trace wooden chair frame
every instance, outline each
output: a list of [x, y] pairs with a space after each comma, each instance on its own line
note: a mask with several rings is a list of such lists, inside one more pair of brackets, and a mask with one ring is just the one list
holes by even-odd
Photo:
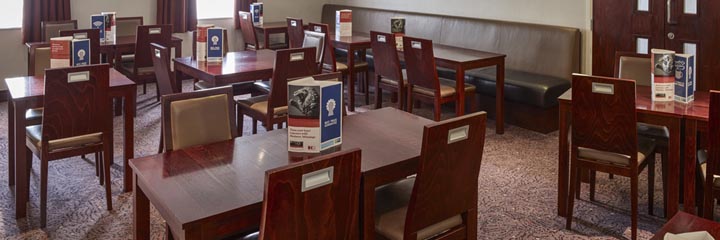
[[[287, 30], [289, 42], [289, 48], [298, 48], [302, 47], [304, 38], [304, 34], [305, 28], [303, 23], [303, 19], [299, 18], [295, 18], [287, 17], [286, 19], [288, 32]], [[294, 21], [294, 26], [293, 24]]]
[[[50, 25], [60, 25], [71, 24], [73, 25], [73, 29], [78, 29], [78, 27], [77, 20], [61, 20], [59, 21], [42, 21], [41, 24], [41, 39], [46, 42], [49, 42], [49, 39], [47, 35], [46, 28]], [[59, 33], [58, 31], [58, 36], [60, 36]], [[69, 30], [71, 29], [66, 29]]]
[[[395, 36], [393, 34], [374, 31], [371, 31], [371, 45], [375, 62], [375, 84], [376, 88], [375, 93], [375, 105], [376, 109], [382, 108], [382, 90], [386, 90], [398, 94], [399, 102], [398, 109], [405, 109], [406, 103], [406, 97], [407, 91], [405, 83], [405, 79], [402, 73], [402, 69], [397, 51]], [[383, 78], [387, 78], [398, 82], [398, 85], [389, 84], [382, 81]], [[386, 42], [382, 42], [377, 39], [384, 39]]]

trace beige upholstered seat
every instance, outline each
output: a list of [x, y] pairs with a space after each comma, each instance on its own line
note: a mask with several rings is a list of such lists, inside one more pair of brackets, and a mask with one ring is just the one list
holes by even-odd
[[[625, 166], [629, 166], [630, 162], [630, 156], [614, 153], [585, 148], [580, 147], [578, 150], [578, 157], [584, 159], [597, 161], [616, 165]], [[647, 156], [650, 156], [653, 152], [655, 148], [655, 143], [653, 139], [646, 138], [642, 137], [638, 137], [638, 148], [637, 165], [643, 162]]]
[[50, 68], [50, 47], [43, 47], [41, 48], [36, 48], [35, 51], [35, 56], [34, 54], [35, 59], [34, 63], [30, 63], [34, 65], [34, 73], [32, 73], [36, 76], [40, 76], [45, 74], [45, 69]]
[[116, 21], [116, 36], [132, 36], [136, 35], [137, 27], [143, 25], [143, 20], [140, 16], [140, 18], [135, 17], [132, 17], [128, 18], [117, 18]]
[[[397, 182], [382, 186], [376, 190], [376, 202], [377, 204], [375, 212], [375, 230], [386, 238], [393, 240], [403, 240], [405, 220], [407, 212], [407, 206], [410, 199], [414, 184], [416, 178], [409, 178]], [[460, 215], [457, 215], [423, 229], [418, 232], [418, 239], [426, 239], [444, 232], [454, 227], [462, 224], [462, 219]]]
[[[396, 85], [396, 86], [398, 85], [398, 81], [396, 80], [383, 77], [380, 81], [383, 83], [387, 84]], [[406, 69], [402, 69], [403, 81], [404, 84], [407, 84], [407, 73]]]
[[[344, 71], [348, 69], [348, 65], [346, 63], [340, 62], [338, 62], [336, 63], [337, 71]], [[353, 65], [355, 65], [355, 68], [366, 67], [368, 66], [368, 63], [366, 62], [357, 62]]]
[[25, 116], [26, 121], [30, 121], [39, 120], [42, 118], [43, 114], [43, 108], [33, 108], [35, 109], [30, 109], [26, 111]]
[[[701, 150], [699, 151], [698, 152], [698, 158], [700, 165], [701, 173], [702, 177], [699, 181], [703, 182], [704, 183], [707, 173], [707, 163], [708, 155], [707, 150]], [[720, 187], [720, 176], [718, 175], [714, 175], [713, 179], [713, 183], [714, 187]]]
[[[244, 105], [244, 106], [260, 113], [263, 115], [267, 115], [268, 102], [268, 98], [267, 94], [262, 96], [254, 97], [236, 101], [240, 104]], [[283, 106], [281, 107], [276, 107], [273, 111], [275, 116], [282, 116], [287, 115], [288, 106]]]
[[121, 56], [121, 62], [125, 63], [128, 62], [133, 62], [135, 58], [135, 55], [133, 54], [125, 54]]
[[[52, 152], [54, 150], [87, 146], [93, 144], [102, 144], [102, 133], [97, 133], [87, 134], [85, 135], [66, 138], [53, 140], [48, 141], [48, 151]], [[42, 125], [34, 125], [26, 128], [27, 132], [27, 137], [38, 149], [42, 149]]]
[[[451, 80], [440, 78], [440, 93], [441, 97], [448, 97], [454, 95], [456, 90], [455, 91], [456, 82], [453, 80]], [[417, 85], [413, 87], [413, 91], [417, 93], [426, 94], [424, 95], [434, 96], [434, 91], [430, 89], [424, 88]], [[465, 92], [475, 91], [475, 86], [470, 84], [465, 84]]]
[[[144, 67], [142, 68], [138, 68], [138, 74], [140, 75], [153, 74], [154, 76], [154, 67]], [[122, 67], [126, 70], [124, 71], [133, 72], [134, 68], [134, 62], [123, 62], [122, 65]]]
[[[184, 100], [180, 100], [170, 103], [170, 118], [172, 143], [173, 149], [180, 149], [191, 146], [227, 140], [232, 138], [231, 124], [229, 120], [232, 113], [228, 112], [229, 107], [226, 95], [214, 95], [205, 97]], [[213, 122], [210, 125], [208, 122], [211, 118]]]

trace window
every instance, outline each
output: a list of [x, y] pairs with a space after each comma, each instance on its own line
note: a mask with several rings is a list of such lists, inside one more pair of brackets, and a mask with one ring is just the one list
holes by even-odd
[[22, 24], [23, 0], [11, 0], [9, 1], [5, 1], [2, 8], [0, 8], [0, 29], [13, 28], [21, 28]]
[[196, 0], [197, 8], [197, 18], [200, 19], [228, 18], [232, 18], [234, 10], [234, 4], [233, 0]]

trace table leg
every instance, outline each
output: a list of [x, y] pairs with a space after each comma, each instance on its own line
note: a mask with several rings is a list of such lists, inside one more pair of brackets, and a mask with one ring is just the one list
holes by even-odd
[[375, 188], [372, 184], [368, 184], [367, 179], [363, 176], [361, 181], [361, 203], [360, 216], [361, 222], [360, 231], [361, 239], [371, 240], [375, 238], [374, 220], [375, 200]]
[[133, 221], [133, 239], [137, 240], [146, 239], [150, 239], [150, 210], [149, 201], [142, 189], [138, 184], [137, 176], [134, 176], [134, 182], [135, 188], [134, 188]]
[[565, 103], [560, 103], [559, 108], [559, 144], [558, 175], [558, 193], [557, 212], [559, 216], [566, 216], [568, 193], [568, 189], [569, 157], [569, 143], [568, 139], [570, 122], [570, 106]]
[[134, 158], [134, 121], [136, 106], [136, 87], [132, 87], [124, 96], [125, 101], [124, 108], [125, 106], [124, 123], [124, 152], [123, 156], [124, 168], [124, 174], [123, 178], [124, 182], [124, 192], [129, 192], [133, 190], [132, 181], [132, 170], [129, 165], [129, 159]]
[[456, 92], [457, 96], [456, 109], [456, 116], [460, 116], [464, 115], [465, 111], [465, 88], [464, 83], [465, 73], [465, 69], [461, 66], [460, 66], [456, 68]]
[[505, 70], [505, 63], [504, 59], [497, 64], [496, 89], [496, 134], [504, 134], [504, 92]]
[[15, 158], [16, 162], [15, 167], [15, 180], [16, 184], [15, 188], [16, 206], [16, 219], [25, 217], [27, 212], [27, 204], [29, 197], [29, 189], [27, 164], [31, 164], [26, 161], [27, 153], [25, 143], [26, 134], [25, 127], [24, 114], [27, 109], [24, 103], [20, 102], [14, 102], [15, 106], [14, 107], [15, 112], [14, 115], [15, 130], [14, 134], [15, 142]]
[[15, 157], [14, 152], [15, 144], [14, 133], [15, 129], [14, 120], [14, 105], [12, 100], [7, 101], [8, 111], [8, 138], [7, 136], [8, 142], [8, 175], [9, 179], [8, 180], [9, 186], [15, 186]]
[[685, 127], [684, 131], [685, 135], [685, 143], [684, 148], [685, 152], [684, 157], [685, 170], [684, 193], [684, 211], [691, 214], [695, 214], [695, 192], [696, 162], [697, 120], [685, 119]]
[[680, 137], [682, 125], [680, 119], [672, 119], [667, 126], [669, 130], [670, 136], [668, 144], [668, 190], [667, 188], [668, 193], [667, 214], [666, 219], [670, 219], [678, 211], [679, 205], [679, 188], [681, 180], [680, 177], [680, 161], [681, 135]]
[[264, 41], [264, 48], [267, 49], [271, 49], [270, 46], [270, 40], [269, 42], [270, 36], [270, 32], [268, 31], [263, 31]]
[[354, 112], [355, 110], [355, 74], [356, 74], [354, 70], [354, 49], [351, 45], [348, 49], [348, 58], [347, 62], [348, 72], [348, 91], [349, 105], [348, 107], [350, 111]]

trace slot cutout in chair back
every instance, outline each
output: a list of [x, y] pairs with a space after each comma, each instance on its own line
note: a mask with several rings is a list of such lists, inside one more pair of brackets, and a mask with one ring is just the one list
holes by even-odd
[[68, 83], [78, 82], [89, 81], [90, 79], [90, 75], [89, 71], [84, 71], [82, 72], [76, 72], [68, 73], [67, 80], [68, 78]]
[[466, 140], [468, 137], [469, 125], [464, 126], [452, 129], [448, 131], [448, 144], [450, 144], [461, 141]]
[[333, 175], [334, 169], [332, 166], [330, 167], [313, 172], [302, 175], [302, 187], [301, 191], [304, 192], [317, 188], [328, 185], [333, 183]]
[[603, 94], [614, 95], [614, 86], [613, 84], [603, 83], [593, 82], [592, 85], [592, 92], [594, 93]]

